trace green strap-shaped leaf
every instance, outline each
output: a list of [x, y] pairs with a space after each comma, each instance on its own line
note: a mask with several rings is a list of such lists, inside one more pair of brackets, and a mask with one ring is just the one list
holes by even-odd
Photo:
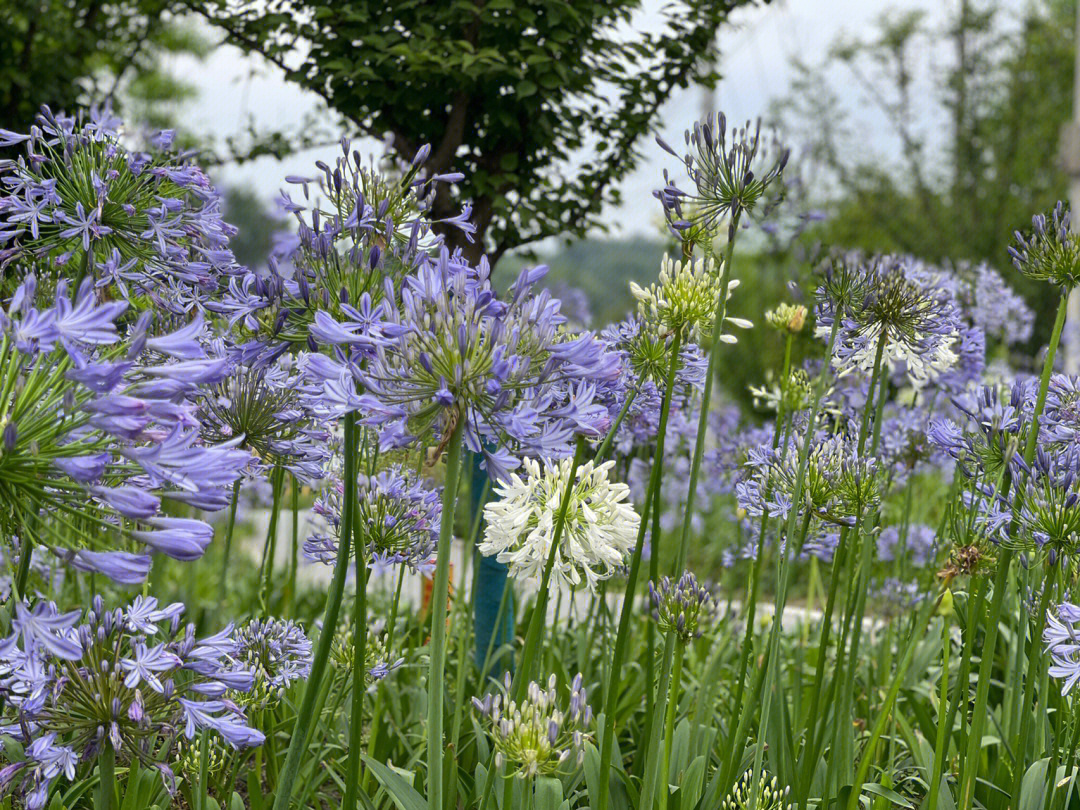
[[427, 810], [427, 804], [424, 798], [402, 777], [386, 765], [362, 754], [361, 757], [365, 764], [370, 767], [375, 777], [385, 789], [400, 810]]

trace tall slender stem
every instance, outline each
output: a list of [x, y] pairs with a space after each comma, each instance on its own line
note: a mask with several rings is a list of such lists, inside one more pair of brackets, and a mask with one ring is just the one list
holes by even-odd
[[299, 556], [299, 482], [295, 475], [291, 475], [291, 506], [292, 526], [291, 553], [289, 569], [289, 580], [286, 607], [286, 615], [293, 615], [295, 605]]
[[685, 652], [686, 642], [683, 638], [679, 637], [676, 642], [670, 693], [667, 703], [664, 734], [664, 747], [660, 775], [660, 810], [666, 810], [668, 802], [671, 759], [674, 731]]
[[937, 806], [937, 798], [939, 794], [948, 740], [946, 721], [948, 713], [949, 669], [949, 662], [951, 647], [950, 624], [950, 616], [946, 614], [943, 618], [942, 637], [942, 670], [940, 682], [940, 698], [938, 710], [938, 726], [936, 734], [934, 758], [932, 770], [930, 774], [930, 789], [927, 807], [932, 808]]
[[696, 495], [696, 485], [704, 453], [712, 391], [719, 361], [728, 295], [733, 252], [742, 209], [736, 207], [733, 211], [728, 233], [728, 240], [725, 250], [719, 285], [720, 289], [715, 311], [708, 365], [705, 379], [689, 476], [687, 496], [681, 530], [680, 542], [671, 573], [674, 577], [680, 576], [685, 564], [688, 550], [693, 508]]
[[342, 807], [351, 810], [356, 806], [361, 766], [360, 759], [363, 731], [363, 707], [366, 690], [367, 610], [367, 587], [369, 571], [366, 561], [365, 544], [361, 532], [358, 509], [352, 508], [353, 521], [355, 589], [353, 627], [354, 642], [352, 675], [353, 679], [348, 752], [346, 766], [346, 784]]
[[[1000, 619], [1014, 553], [1011, 547], [1003, 546], [997, 562], [989, 621], [980, 664], [974, 709], [961, 781], [959, 810], [971, 810], [974, 800], [977, 769], [976, 757], [980, 747]], [[1034, 458], [1038, 439], [1039, 422], [1045, 403], [1055, 356], [1066, 318], [1069, 290], [1064, 290], [1061, 296], [1040, 379], [1040, 385], [1026, 442], [1024, 459], [1029, 468]], [[1032, 643], [1038, 644], [1043, 617], [1036, 617], [1036, 635]]]
[[427, 751], [428, 765], [427, 794], [429, 810], [443, 810], [443, 760], [445, 756], [443, 734], [445, 675], [447, 602], [449, 590], [449, 569], [453, 543], [454, 514], [461, 463], [462, 438], [464, 423], [463, 417], [455, 426], [449, 440], [446, 452], [446, 469], [436, 567], [430, 604], [431, 634], [429, 671], [427, 685]]
[[227, 593], [228, 570], [231, 548], [233, 538], [241, 481], [239, 476], [233, 484], [228, 519], [224, 539], [223, 557], [221, 567], [220, 594], [223, 601]]
[[284, 467], [276, 466], [271, 476], [273, 493], [271, 511], [263, 552], [262, 565], [260, 570], [261, 578], [261, 583], [259, 595], [260, 606], [264, 615], [268, 612], [274, 560], [278, 529], [278, 521], [280, 510], [280, 501], [283, 487], [284, 475]]
[[308, 740], [308, 735], [315, 718], [315, 704], [323, 682], [336, 627], [348, 569], [352, 524], [352, 512], [356, 499], [356, 462], [357, 444], [355, 434], [355, 415], [349, 412], [344, 419], [344, 491], [341, 527], [333, 578], [327, 594], [322, 631], [320, 635], [294, 728], [281, 777], [277, 785], [273, 810], [287, 810], [292, 797], [293, 787]]
[[[611, 665], [604, 692], [604, 724], [600, 752], [601, 757], [598, 777], [600, 784], [600, 794], [597, 804], [598, 810], [607, 810], [610, 796], [609, 774], [613, 755], [615, 715], [618, 702], [618, 681], [626, 654], [630, 633], [631, 620], [635, 609], [634, 600], [640, 570], [644, 539], [647, 529], [647, 515], [642, 514], [635, 549], [631, 558], [629, 573], [622, 606]], [[679, 361], [681, 334], [675, 333], [671, 346], [668, 372], [662, 399], [656, 446], [648, 489], [645, 498], [645, 509], [650, 508], [659, 485], [663, 462], [666, 429]]]

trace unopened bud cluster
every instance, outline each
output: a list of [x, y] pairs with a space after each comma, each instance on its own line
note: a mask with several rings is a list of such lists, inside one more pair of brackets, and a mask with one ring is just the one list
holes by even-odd
[[756, 810], [791, 810], [793, 805], [785, 801], [790, 790], [787, 786], [781, 789], [775, 777], [768, 779], [766, 774], [762, 773], [756, 787], [753, 783], [753, 771], [748, 769], [725, 798], [721, 806], [721, 810], [748, 810], [752, 807]]
[[558, 698], [557, 677], [551, 674], [545, 690], [536, 681], [529, 684], [526, 697], [520, 704], [508, 698], [511, 680], [507, 673], [503, 693], [485, 695], [483, 700], [473, 697], [474, 706], [490, 723], [489, 735], [494, 747], [496, 768], [506, 764], [508, 770], [523, 778], [571, 771], [581, 766], [584, 758], [584, 743], [588, 739], [587, 730], [593, 720], [580, 672], [572, 682], [566, 710], [562, 709]]
[[669, 577], [663, 577], [658, 586], [649, 582], [649, 595], [654, 617], [662, 631], [675, 634], [680, 640], [687, 641], [700, 637], [715, 618], [717, 608], [714, 598], [706, 587], [701, 586], [693, 573], [685, 572], [679, 580], [673, 583]]
[[803, 329], [807, 315], [807, 310], [806, 306], [783, 303], [766, 313], [766, 320], [770, 326], [780, 331], [791, 333], [798, 333]]

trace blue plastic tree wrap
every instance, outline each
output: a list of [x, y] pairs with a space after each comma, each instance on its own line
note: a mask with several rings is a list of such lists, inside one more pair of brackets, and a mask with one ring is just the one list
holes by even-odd
[[[488, 674], [497, 677], [502, 674], [505, 658], [494, 654], [511, 636], [514, 625], [514, 608], [512, 594], [508, 594], [502, 626], [497, 628], [499, 610], [504, 590], [508, 585], [508, 567], [494, 558], [477, 554], [476, 563], [474, 610], [475, 644], [474, 654], [477, 667], [482, 669], [490, 645], [493, 652]], [[481, 467], [481, 456], [474, 453], [470, 492], [472, 504], [472, 514], [483, 507], [481, 501], [488, 479], [487, 474]], [[512, 670], [512, 658], [508, 662]]]

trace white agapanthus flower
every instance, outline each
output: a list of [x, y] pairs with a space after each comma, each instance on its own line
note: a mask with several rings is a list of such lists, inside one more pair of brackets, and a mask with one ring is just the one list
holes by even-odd
[[[591, 591], [599, 581], [610, 577], [634, 547], [640, 520], [629, 501], [628, 485], [608, 480], [608, 473], [615, 462], [609, 461], [595, 467], [592, 461], [579, 466], [570, 499], [564, 528], [554, 560], [551, 581], [556, 587], [576, 586], [584, 582]], [[478, 550], [486, 556], [496, 555], [498, 561], [508, 565], [512, 575], [539, 582], [552, 547], [558, 513], [572, 468], [572, 460], [567, 459], [554, 463], [525, 459], [523, 477], [512, 474], [510, 480], [495, 487], [496, 498], [485, 507], [486, 531]]]
[[[647, 321], [658, 324], [673, 332], [687, 328], [691, 337], [711, 333], [718, 299], [721, 294], [721, 281], [718, 267], [712, 259], [676, 261], [665, 255], [662, 261], [659, 281], [645, 289], [631, 280], [629, 289], [639, 303], [640, 314]], [[748, 328], [753, 325], [747, 320], [727, 317], [724, 321], [740, 328]], [[730, 299], [732, 292], [739, 284], [739, 280], [730, 280], [727, 285], [727, 298]], [[724, 335], [720, 339], [729, 344], [737, 341], [732, 335]]]

